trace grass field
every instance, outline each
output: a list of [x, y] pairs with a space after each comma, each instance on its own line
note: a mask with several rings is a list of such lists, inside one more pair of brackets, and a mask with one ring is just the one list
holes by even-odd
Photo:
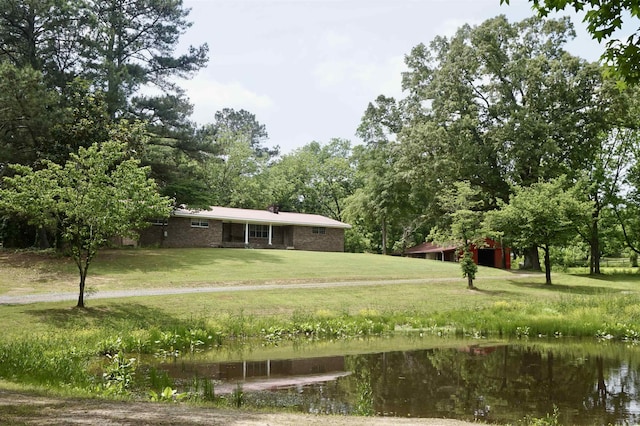
[[[510, 306], [564, 301], [621, 295], [630, 297], [638, 293], [639, 274], [604, 275], [597, 278], [582, 275], [554, 274], [554, 286], [543, 286], [544, 278], [540, 273], [522, 277], [512, 272], [480, 267], [478, 274], [477, 291], [468, 291], [460, 274], [459, 265], [453, 263], [366, 254], [265, 250], [183, 249], [134, 250], [111, 250], [102, 252], [91, 267], [87, 286], [95, 291], [213, 285], [235, 286], [244, 284], [277, 283], [283, 284], [310, 281], [342, 281], [365, 280], [371, 282], [402, 278], [425, 279], [415, 284], [393, 284], [324, 289], [288, 289], [246, 292], [229, 292], [129, 298], [120, 300], [108, 299], [88, 299], [86, 311], [72, 310], [73, 302], [44, 303], [0, 307], [0, 321], [11, 326], [6, 328], [8, 335], [70, 327], [86, 327], [106, 322], [135, 318], [142, 327], [197, 317], [212, 322], [239, 315], [256, 318], [287, 318], [297, 314], [357, 315], [362, 312], [437, 315], [444, 312], [466, 312], [503, 304]], [[67, 258], [24, 252], [14, 253], [4, 250], [0, 255], [0, 294], [5, 295], [50, 292], [77, 292], [75, 264]]]
[[[423, 260], [367, 254], [341, 253], [325, 253], [277, 250], [187, 249], [133, 249], [129, 250], [107, 250], [100, 252], [90, 267], [87, 285], [96, 291], [137, 288], [161, 288], [181, 286], [191, 287], [245, 283], [284, 283], [306, 281], [325, 281], [418, 278], [442, 278], [459, 276], [459, 265], [443, 262], [427, 262]], [[12, 253], [8, 251], [0, 251], [0, 294], [9, 295], [13, 294], [73, 291], [78, 280], [78, 273], [75, 265], [70, 259], [51, 255], [41, 255], [31, 252]], [[509, 276], [504, 271], [492, 270], [491, 276]]]
[[[132, 250], [109, 250], [101, 254], [90, 270], [88, 285], [99, 292], [109, 290], [223, 285], [231, 287], [246, 284], [280, 283], [282, 289], [102, 299], [87, 298], [87, 309], [75, 309], [73, 301], [0, 306], [0, 320], [3, 325], [3, 338], [0, 344], [0, 379], [60, 389], [90, 389], [89, 393], [96, 392], [95, 378], [89, 374], [96, 356], [124, 352], [154, 353], [176, 349], [187, 350], [196, 343], [221, 345], [247, 337], [272, 342], [282, 339], [339, 339], [358, 336], [391, 334], [400, 330], [415, 330], [456, 335], [491, 335], [503, 337], [554, 335], [640, 340], [640, 273], [614, 274], [591, 277], [585, 275], [553, 273], [554, 286], [545, 286], [543, 274], [522, 274], [481, 267], [478, 272], [477, 290], [468, 290], [457, 264], [368, 254], [318, 253], [291, 251], [197, 249], [163, 250]], [[0, 295], [77, 291], [76, 267], [67, 259], [49, 255], [0, 251]], [[331, 288], [286, 288], [287, 283], [344, 281], [367, 281], [367, 285]], [[411, 284], [385, 283], [386, 279], [419, 279]]]

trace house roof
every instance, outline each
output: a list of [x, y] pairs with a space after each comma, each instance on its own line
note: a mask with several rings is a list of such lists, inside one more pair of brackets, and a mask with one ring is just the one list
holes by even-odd
[[231, 222], [259, 224], [288, 225], [311, 226], [348, 229], [351, 225], [323, 216], [314, 214], [283, 212], [276, 213], [266, 210], [258, 210], [233, 208], [213, 206], [208, 209], [203, 210], [177, 209], [171, 214], [176, 217], [193, 217]]
[[426, 242], [407, 249], [403, 252], [406, 254], [412, 254], [433, 253], [437, 253], [451, 251], [455, 251], [457, 246], [440, 246], [430, 242]]

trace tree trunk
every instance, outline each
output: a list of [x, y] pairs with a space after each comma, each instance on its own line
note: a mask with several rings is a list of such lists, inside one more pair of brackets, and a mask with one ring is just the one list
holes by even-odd
[[51, 247], [51, 246], [48, 239], [47, 233], [44, 227], [40, 226], [42, 227], [39, 227], [37, 233], [38, 243], [38, 247], [41, 249], [47, 249]]
[[502, 253], [501, 259], [502, 263], [502, 265], [501, 269], [507, 270], [507, 253], [505, 245], [503, 241], [501, 239], [500, 244], [500, 245]]
[[524, 250], [524, 269], [528, 270], [541, 271], [540, 261], [538, 252], [538, 248], [534, 246], [535, 247], [529, 247]]
[[386, 219], [383, 218], [382, 225], [382, 245], [381, 250], [383, 255], [387, 255], [387, 228]]
[[88, 274], [88, 270], [92, 259], [95, 255], [95, 251], [88, 249], [83, 258], [83, 253], [82, 249], [79, 249], [73, 253], [76, 264], [79, 270], [80, 277], [79, 288], [79, 294], [78, 301], [76, 307], [81, 308], [85, 308], [84, 302], [85, 288], [86, 278]]
[[550, 255], [550, 251], [548, 246], [544, 246], [544, 254], [545, 276], [546, 280], [545, 285], [550, 285], [552, 284], [551, 279], [551, 268]]
[[468, 289], [474, 289], [473, 278], [469, 275], [467, 276], [468, 282]]
[[85, 307], [84, 302], [84, 295], [86, 276], [86, 270], [83, 274], [83, 271], [81, 267], [80, 269], [80, 277], [79, 290], [79, 294], [78, 301], [76, 307], [80, 308], [84, 308]]
[[599, 236], [599, 231], [597, 218], [594, 218], [592, 225], [590, 243], [590, 264], [589, 271], [590, 275], [596, 275], [601, 273], [600, 268], [600, 259]]

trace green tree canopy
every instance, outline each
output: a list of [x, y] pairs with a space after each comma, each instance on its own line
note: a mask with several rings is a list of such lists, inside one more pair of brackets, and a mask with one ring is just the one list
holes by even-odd
[[480, 191], [474, 188], [467, 182], [454, 182], [452, 187], [444, 190], [438, 197], [437, 201], [443, 213], [438, 225], [433, 228], [429, 238], [439, 244], [444, 245], [454, 245], [462, 254], [460, 262], [463, 275], [468, 281], [468, 288], [475, 288], [473, 283], [477, 270], [477, 266], [473, 261], [471, 253], [473, 246], [479, 247], [484, 244], [485, 232], [482, 225], [483, 217], [483, 204]]
[[[585, 12], [584, 21], [587, 25], [587, 29], [594, 39], [599, 41], [607, 40], [606, 48], [602, 56], [603, 61], [609, 65], [614, 74], [622, 81], [634, 84], [640, 81], [640, 27], [624, 41], [614, 38], [615, 32], [623, 28], [623, 23], [629, 19], [637, 21], [640, 16], [640, 8], [636, 0], [530, 0], [540, 16], [544, 17], [553, 11], [561, 11], [568, 7], [572, 8], [577, 12]], [[509, 4], [511, 0], [500, 0], [501, 4]], [[629, 29], [626, 25], [623, 29]]]
[[[466, 24], [451, 37], [436, 37], [429, 45], [419, 44], [404, 58], [409, 70], [403, 74], [403, 87], [408, 94], [400, 103], [404, 123], [399, 135], [401, 171], [411, 185], [413, 194], [432, 210], [438, 210], [432, 196], [457, 181], [468, 181], [473, 187], [482, 190], [487, 209], [496, 207], [498, 200], [508, 200], [513, 184], [527, 186], [541, 179], [551, 179], [564, 174], [576, 179], [590, 163], [600, 134], [610, 128], [611, 92], [602, 90], [603, 83], [600, 68], [568, 53], [565, 49], [566, 42], [575, 35], [569, 19], [551, 20], [532, 18], [512, 23], [502, 15], [473, 27]], [[539, 269], [538, 250], [529, 248], [524, 264], [535, 269]], [[431, 188], [430, 192], [414, 188]]]
[[535, 247], [543, 250], [546, 279], [546, 284], [551, 285], [551, 274], [550, 247], [555, 246], [562, 246], [577, 236], [579, 226], [590, 223], [593, 212], [593, 202], [585, 200], [584, 189], [577, 185], [567, 188], [568, 184], [566, 177], [561, 177], [548, 181], [541, 181], [533, 184], [528, 187], [516, 186], [508, 204], [502, 205], [500, 209], [491, 211], [486, 214], [485, 228], [499, 232], [503, 236], [504, 241], [517, 247]]
[[354, 192], [355, 172], [351, 158], [351, 142], [344, 139], [333, 139], [326, 143], [312, 142], [284, 156], [269, 168], [266, 179], [268, 183], [265, 189], [270, 195], [271, 199], [270, 204], [278, 204], [283, 210], [326, 215], [339, 221], [343, 220], [343, 213], [345, 206], [345, 199]]
[[33, 224], [57, 227], [78, 268], [80, 277], [78, 307], [84, 307], [85, 284], [89, 267], [99, 248], [105, 244], [108, 238], [118, 236], [134, 236], [137, 229], [147, 226], [149, 219], [168, 217], [170, 210], [170, 199], [159, 196], [155, 182], [147, 177], [149, 169], [139, 167], [139, 161], [129, 157], [125, 143], [118, 140], [120, 135], [114, 134], [112, 140], [101, 145], [95, 144], [88, 148], [80, 148], [78, 154], [72, 154], [69, 160], [62, 166], [46, 160], [37, 171], [28, 166], [14, 165], [15, 176], [3, 178], [4, 189], [0, 189], [0, 209], [23, 216]]

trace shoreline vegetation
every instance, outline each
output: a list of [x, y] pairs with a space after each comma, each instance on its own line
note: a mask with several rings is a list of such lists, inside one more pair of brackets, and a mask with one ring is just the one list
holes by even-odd
[[[303, 282], [327, 273], [327, 282], [333, 279], [381, 281], [385, 279], [418, 278], [421, 273], [426, 282], [388, 285], [380, 284], [338, 288], [288, 288], [260, 291], [203, 293], [106, 299], [87, 299], [87, 309], [72, 308], [69, 301], [0, 306], [0, 319], [6, 327], [0, 345], [0, 387], [21, 390], [46, 390], [47, 395], [160, 401], [175, 399], [176, 391], [170, 384], [159, 386], [136, 374], [136, 358], [147, 355], [174, 355], [253, 342], [271, 347], [296, 342], [346, 340], [417, 332], [430, 336], [485, 339], [531, 339], [573, 337], [599, 340], [636, 342], [640, 340], [640, 273], [627, 273], [593, 276], [554, 273], [554, 286], [545, 286], [544, 273], [514, 279], [510, 272], [481, 267], [477, 275], [491, 277], [478, 282], [478, 290], [467, 290], [456, 264], [418, 259], [365, 255], [213, 249], [209, 250], [112, 250], [99, 257], [88, 283], [99, 282], [100, 292], [140, 283], [135, 288], [152, 288], [162, 281], [180, 287], [203, 281], [209, 275], [211, 282], [223, 281], [232, 286], [240, 282]], [[67, 280], [67, 259], [30, 253], [15, 253], [0, 250], [0, 265], [6, 272], [0, 280], [0, 295], [24, 294], [33, 286], [36, 292], [44, 291], [49, 283], [57, 292]], [[179, 392], [188, 401], [235, 407], [234, 396], [214, 398], [201, 389], [198, 393]], [[75, 289], [71, 283], [65, 291]]]

